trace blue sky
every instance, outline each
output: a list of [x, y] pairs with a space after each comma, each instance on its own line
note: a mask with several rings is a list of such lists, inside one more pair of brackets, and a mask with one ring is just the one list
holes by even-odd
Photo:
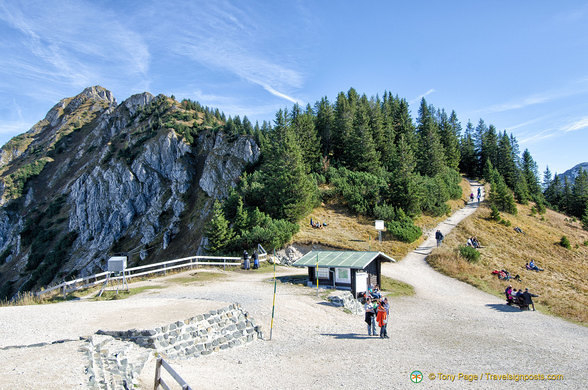
[[193, 99], [231, 115], [246, 115], [252, 120], [272, 120], [277, 109], [292, 106], [293, 102], [313, 104], [325, 95], [333, 102], [338, 92], [353, 88], [370, 96], [389, 91], [409, 100], [414, 119], [421, 96], [436, 107], [455, 110], [464, 128], [469, 119], [476, 125], [479, 119], [516, 135], [522, 152], [527, 147], [539, 165], [540, 174], [548, 164], [552, 172], [561, 172], [588, 159], [588, 3], [584, 1], [501, 1], [487, 2], [465, 1], [372, 1], [190, 1], [0, 1], [0, 144], [29, 129], [58, 101], [97, 83], [112, 91], [119, 102], [133, 94], [146, 91]]

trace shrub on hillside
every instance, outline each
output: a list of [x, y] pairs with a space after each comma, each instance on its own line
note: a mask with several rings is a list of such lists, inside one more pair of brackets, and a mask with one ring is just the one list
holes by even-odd
[[497, 207], [493, 204], [491, 204], [491, 217], [494, 221], [499, 222], [500, 222], [501, 218], [500, 213]]
[[338, 192], [344, 199], [350, 209], [360, 214], [372, 216], [374, 205], [381, 203], [382, 193], [387, 187], [386, 180], [376, 175], [365, 172], [356, 172], [343, 168], [335, 169], [330, 167], [329, 172], [330, 182], [336, 187]]
[[480, 252], [479, 252], [474, 248], [470, 246], [459, 246], [459, 254], [469, 262], [474, 263], [478, 261], [480, 257]]
[[509, 227], [511, 226], [511, 222], [510, 221], [505, 219], [501, 219], [499, 222], [499, 223], [504, 225], [505, 226]]
[[567, 249], [571, 249], [571, 244], [568, 238], [564, 235], [565, 236], [562, 236], [560, 241], [559, 244], [563, 247]]
[[414, 225], [413, 220], [409, 217], [400, 209], [396, 209], [395, 214], [395, 220], [385, 222], [385, 225], [388, 232], [397, 239], [401, 241], [409, 243], [413, 242], [419, 238], [422, 234], [422, 230], [418, 226]]

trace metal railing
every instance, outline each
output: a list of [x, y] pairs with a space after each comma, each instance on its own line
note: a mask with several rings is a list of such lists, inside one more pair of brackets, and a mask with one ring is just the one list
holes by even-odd
[[[127, 280], [133, 277], [138, 277], [150, 274], [159, 273], [165, 274], [169, 271], [182, 268], [198, 266], [222, 266], [226, 269], [227, 266], [237, 266], [242, 264], [242, 257], [212, 256], [192, 256], [183, 258], [177, 259], [151, 264], [128, 268], [124, 272]], [[115, 276], [111, 276], [112, 272], [104, 272], [62, 283], [37, 292], [34, 295], [39, 296], [59, 289], [64, 296], [68, 293], [81, 289], [95, 286], [105, 282], [108, 278], [109, 281], [117, 281], [123, 279], [122, 273]], [[259, 260], [263, 261], [267, 260], [267, 254], [261, 245], [258, 245], [259, 255]]]
[[182, 390], [192, 390], [192, 388], [185, 382], [181, 376], [177, 373], [173, 369], [163, 358], [159, 357], [156, 362], [155, 379], [154, 386], [154, 390], [158, 390], [160, 386], [161, 387], [166, 390], [170, 390], [171, 389], [166, 383], [161, 376], [161, 367], [163, 367], [182, 388]]

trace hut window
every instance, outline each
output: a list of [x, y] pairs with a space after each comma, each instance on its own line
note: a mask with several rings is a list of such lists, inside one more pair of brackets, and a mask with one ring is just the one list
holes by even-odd
[[336, 282], [341, 283], [351, 283], [350, 269], [348, 268], [336, 268]]
[[318, 268], [317, 272], [316, 274], [318, 279], [329, 279], [329, 268]]

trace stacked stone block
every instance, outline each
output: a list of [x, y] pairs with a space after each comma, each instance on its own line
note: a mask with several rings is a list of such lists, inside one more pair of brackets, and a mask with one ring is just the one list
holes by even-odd
[[165, 358], [171, 359], [180, 358], [191, 358], [244, 344], [255, 339], [262, 339], [262, 331], [260, 326], [256, 325], [253, 319], [237, 304], [232, 304], [227, 307], [216, 310], [181, 321], [174, 322], [170, 324], [152, 329], [140, 330], [134, 329], [126, 331], [101, 331], [97, 333], [109, 335], [118, 339], [131, 341], [142, 347], [152, 349]]

